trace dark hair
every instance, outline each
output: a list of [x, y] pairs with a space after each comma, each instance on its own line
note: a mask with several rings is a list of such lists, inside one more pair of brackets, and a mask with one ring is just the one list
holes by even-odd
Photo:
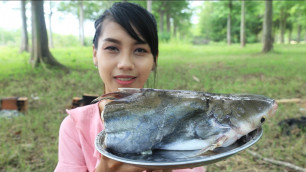
[[[156, 63], [158, 52], [158, 41], [156, 21], [153, 15], [146, 10], [142, 7], [136, 4], [125, 2], [118, 2], [113, 4], [113, 6], [107, 10], [95, 21], [95, 27], [96, 31], [94, 36], [93, 43], [96, 49], [98, 46], [98, 40], [101, 33], [103, 21], [106, 19], [110, 19], [122, 26], [127, 32], [131, 37], [140, 42], [145, 42], [149, 44], [154, 60], [155, 65]], [[141, 39], [135, 31], [136, 29], [144, 40]]]

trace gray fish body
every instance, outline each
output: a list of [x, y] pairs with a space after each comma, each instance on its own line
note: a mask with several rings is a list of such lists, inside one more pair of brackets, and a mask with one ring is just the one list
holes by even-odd
[[193, 150], [200, 149], [204, 152], [220, 146], [228, 146], [244, 135], [261, 126], [262, 120], [269, 114], [274, 113], [277, 106], [273, 100], [259, 95], [247, 95], [237, 94], [233, 95], [227, 94], [213, 94], [193, 91], [173, 90], [143, 89], [123, 89], [122, 92], [113, 93], [122, 97], [114, 100], [106, 105], [103, 114], [106, 135], [105, 139], [105, 143], [108, 149], [121, 153], [139, 153], [156, 149], [179, 150]]

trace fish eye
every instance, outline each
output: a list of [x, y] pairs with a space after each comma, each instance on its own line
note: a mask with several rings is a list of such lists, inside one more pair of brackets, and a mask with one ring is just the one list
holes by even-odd
[[265, 118], [263, 116], [260, 121], [262, 124], [265, 120]]

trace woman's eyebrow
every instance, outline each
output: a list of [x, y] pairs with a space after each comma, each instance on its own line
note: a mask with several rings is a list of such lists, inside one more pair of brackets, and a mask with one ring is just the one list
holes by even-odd
[[[113, 42], [111, 43], [121, 44], [121, 41], [118, 40], [113, 38], [106, 38], [102, 41], [107, 42]], [[143, 41], [137, 41], [133, 44], [137, 45], [142, 44], [147, 44], [147, 42]]]
[[143, 41], [138, 41], [134, 43], [136, 44], [135, 45], [143, 44], [147, 44], [147, 42]]
[[102, 41], [108, 42], [112, 42], [117, 44], [121, 44], [121, 42], [119, 40], [111, 38], [107, 38]]

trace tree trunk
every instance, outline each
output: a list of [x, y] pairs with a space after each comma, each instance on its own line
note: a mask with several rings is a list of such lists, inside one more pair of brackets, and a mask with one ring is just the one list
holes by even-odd
[[177, 32], [177, 21], [175, 20], [173, 20], [173, 34], [174, 38], [176, 38]]
[[152, 12], [152, 0], [147, 0], [147, 9], [151, 14]]
[[37, 67], [39, 63], [46, 64], [56, 67], [60, 67], [64, 69], [67, 69], [62, 65], [54, 58], [49, 50], [48, 42], [48, 38], [47, 34], [45, 21], [44, 16], [44, 14], [43, 1], [40, 1], [32, 0], [31, 3], [32, 24], [32, 49], [30, 62], [32, 66], [33, 67]]
[[170, 33], [170, 13], [171, 12], [167, 11], [166, 16], [167, 28], [167, 32]]
[[228, 3], [229, 10], [227, 22], [227, 44], [230, 45], [231, 45], [231, 18], [232, 4], [231, 0], [229, 0], [229, 5]]
[[50, 48], [54, 48], [53, 43], [52, 28], [51, 20], [52, 16], [52, 2], [51, 0], [49, 6], [50, 4], [50, 12], [48, 16], [49, 18], [49, 46]]
[[79, 8], [79, 36], [81, 45], [83, 46], [85, 45], [84, 38], [84, 25], [83, 27], [84, 21], [84, 15], [83, 4], [82, 0], [78, 2]]
[[301, 39], [301, 34], [302, 26], [299, 24], [298, 23], [297, 30], [298, 28], [297, 33], [297, 43], [300, 43]]
[[241, 47], [245, 47], [246, 42], [245, 33], [245, 0], [242, 0], [241, 9], [241, 20], [240, 35], [240, 41]]
[[159, 12], [160, 16], [160, 27], [159, 31], [162, 32], [163, 32], [164, 25], [163, 27], [164, 23], [164, 11], [160, 10]]
[[291, 44], [292, 36], [292, 31], [293, 30], [289, 29], [288, 38], [288, 44]]
[[262, 52], [266, 53], [272, 50], [273, 48], [272, 28], [272, 16], [273, 4], [272, 0], [265, 0], [265, 10], [263, 26], [263, 47]]
[[285, 28], [286, 24], [286, 17], [284, 12], [284, 8], [281, 8], [280, 17], [280, 43], [282, 43], [283, 45], [284, 41]]
[[27, 21], [26, 14], [25, 1], [22, 0], [21, 3], [21, 9], [22, 25], [22, 39], [21, 43], [20, 52], [29, 51], [28, 39], [27, 24], [26, 19]]

